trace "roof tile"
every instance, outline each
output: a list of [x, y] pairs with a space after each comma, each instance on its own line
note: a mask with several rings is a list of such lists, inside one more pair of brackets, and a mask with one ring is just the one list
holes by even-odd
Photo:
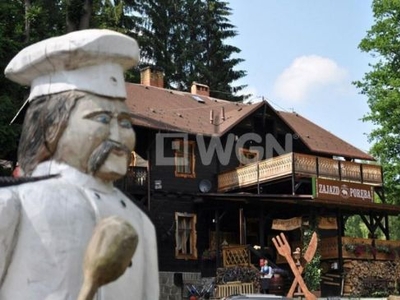
[[[220, 136], [226, 133], [237, 124], [259, 108], [265, 105], [274, 110], [278, 117], [292, 129], [312, 152], [374, 161], [373, 157], [353, 146], [317, 125], [296, 113], [291, 113], [275, 110], [266, 102], [260, 102], [253, 104], [246, 104], [217, 99], [208, 96], [194, 95], [189, 93], [130, 83], [126, 83], [127, 93], [127, 104], [133, 114], [133, 125], [147, 127], [159, 130], [178, 132], [184, 132], [193, 134], [214, 135]], [[210, 122], [211, 112], [212, 111], [213, 123]]]

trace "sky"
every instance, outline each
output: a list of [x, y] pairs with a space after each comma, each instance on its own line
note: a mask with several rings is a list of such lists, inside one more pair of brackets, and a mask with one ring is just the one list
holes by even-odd
[[225, 42], [242, 50], [237, 56], [245, 60], [235, 69], [247, 71], [247, 76], [238, 81], [234, 85], [247, 84], [246, 93], [252, 93], [251, 101], [259, 101], [264, 98], [278, 110], [294, 111], [305, 117], [349, 143], [366, 152], [370, 149], [371, 145], [368, 141], [367, 135], [373, 130], [373, 125], [360, 120], [369, 110], [366, 97], [351, 82], [361, 80], [370, 69], [368, 64], [373, 62], [371, 55], [360, 51], [357, 46], [374, 23], [371, 6], [373, 0], [227, 0], [229, 6], [232, 10], [232, 14], [229, 18], [232, 25], [236, 26], [238, 36]]

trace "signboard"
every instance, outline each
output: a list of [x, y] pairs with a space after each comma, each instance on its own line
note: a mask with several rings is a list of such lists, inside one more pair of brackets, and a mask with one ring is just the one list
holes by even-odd
[[287, 219], [274, 219], [272, 225], [272, 229], [275, 230], [284, 231], [288, 231], [296, 229], [301, 227], [302, 223], [302, 218], [300, 217], [293, 217], [295, 218]]
[[319, 217], [318, 220], [318, 225], [317, 225], [319, 229], [328, 229], [326, 230], [332, 229], [336, 229], [338, 228], [337, 224], [337, 220], [336, 217]]
[[[309, 226], [308, 221], [303, 221], [301, 217], [293, 217], [295, 218], [285, 219], [274, 219], [272, 225], [272, 229], [274, 230], [285, 231], [290, 231], [299, 228], [303, 225], [305, 226]], [[337, 222], [336, 217], [319, 217], [318, 220], [318, 228], [323, 229], [337, 229]]]
[[336, 199], [346, 199], [350, 201], [360, 201], [373, 202], [374, 192], [373, 186], [357, 183], [339, 181], [317, 178], [313, 178], [313, 194], [314, 198], [321, 199], [335, 200]]

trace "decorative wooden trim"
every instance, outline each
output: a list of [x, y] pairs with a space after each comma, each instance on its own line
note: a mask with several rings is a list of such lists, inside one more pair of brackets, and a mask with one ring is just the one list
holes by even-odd
[[225, 267], [236, 266], [246, 266], [250, 265], [250, 253], [246, 245], [230, 245], [228, 246], [223, 246], [222, 250], [223, 256], [223, 266]]
[[179, 162], [178, 159], [180, 158], [184, 158], [184, 155], [181, 155], [181, 152], [184, 153], [186, 152], [179, 151], [175, 151], [175, 177], [186, 178], [196, 178], [195, 167], [195, 142], [193, 141], [186, 141], [178, 139], [179, 140], [175, 140], [172, 142], [178, 143], [180, 144], [179, 149], [184, 148], [186, 143], [187, 145], [188, 155], [187, 159], [189, 160], [190, 168], [190, 173], [179, 172], [178, 167]]
[[247, 187], [272, 180], [296, 175], [306, 177], [314, 177], [331, 180], [342, 181], [346, 183], [356, 183], [378, 187], [382, 187], [382, 167], [378, 165], [368, 164], [361, 164], [353, 162], [344, 161], [298, 153], [288, 153], [283, 155], [259, 161], [235, 168], [234, 170], [224, 172], [218, 175], [218, 192], [224, 192], [234, 189]]

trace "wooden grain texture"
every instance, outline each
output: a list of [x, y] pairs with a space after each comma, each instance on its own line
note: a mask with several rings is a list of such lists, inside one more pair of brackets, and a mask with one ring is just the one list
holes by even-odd
[[279, 254], [280, 254], [285, 257], [300, 287], [300, 290], [304, 293], [304, 297], [308, 300], [317, 300], [316, 296], [309, 291], [292, 257], [291, 249], [284, 234], [282, 233], [278, 235], [272, 239], [275, 246]]
[[[303, 257], [305, 261], [305, 265], [301, 265], [298, 269], [300, 274], [302, 274], [304, 270], [306, 264], [310, 262], [313, 258], [317, 249], [318, 241], [316, 232], [315, 231], [312, 235], [312, 236], [307, 249]], [[296, 277], [293, 281], [288, 293], [287, 292], [287, 297], [292, 298], [294, 293], [297, 286], [297, 282]]]
[[84, 273], [84, 282], [77, 300], [92, 300], [97, 291], [100, 286], [107, 284], [119, 278], [125, 271], [129, 265], [134, 254], [138, 243], [138, 236], [136, 231], [128, 222], [117, 216], [111, 216], [100, 221], [95, 228], [91, 239], [86, 250], [83, 269]]

